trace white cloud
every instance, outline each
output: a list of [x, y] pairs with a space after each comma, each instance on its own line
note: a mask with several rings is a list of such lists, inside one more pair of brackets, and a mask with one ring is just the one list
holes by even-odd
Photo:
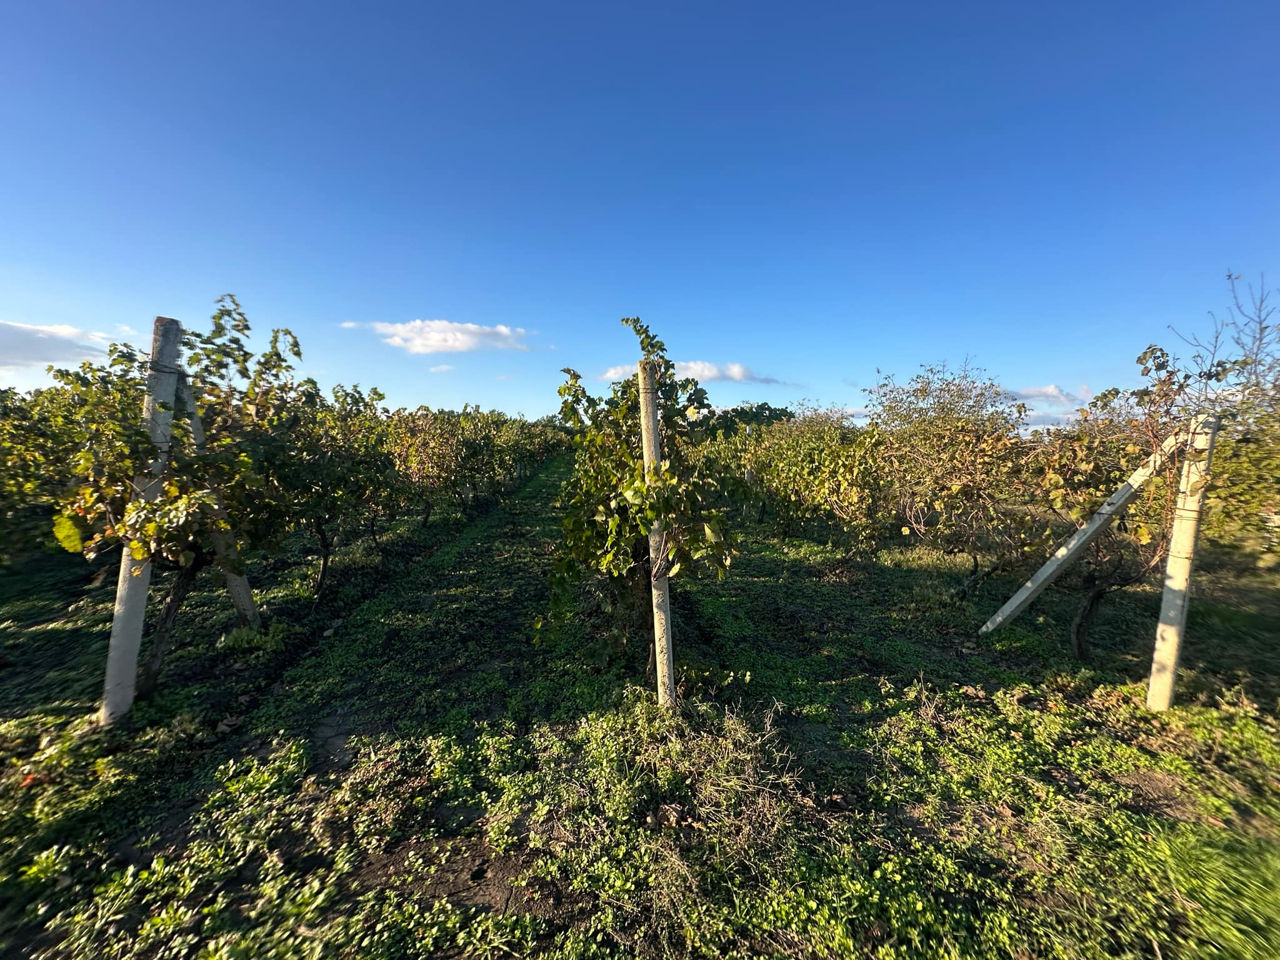
[[110, 335], [102, 332], [85, 330], [66, 324], [40, 325], [25, 324], [14, 322], [0, 321], [4, 326], [24, 331], [33, 336], [43, 339], [62, 339], [82, 342], [86, 341], [105, 344], [110, 341]]
[[1025, 422], [1025, 429], [1054, 426], [1065, 423], [1073, 418], [1077, 409], [1087, 404], [1093, 393], [1087, 384], [1082, 384], [1078, 392], [1070, 392], [1053, 383], [1014, 391], [1016, 398], [1028, 402], [1029, 409]]
[[1030, 402], [1039, 401], [1052, 406], [1065, 407], [1077, 407], [1088, 401], [1091, 393], [1087, 385], [1082, 385], [1080, 393], [1071, 393], [1054, 384], [1049, 384], [1044, 386], [1032, 387], [1013, 392], [1018, 399]]
[[474, 351], [485, 348], [527, 350], [528, 346], [522, 341], [527, 332], [522, 328], [515, 328], [505, 325], [487, 326], [436, 319], [430, 320], [416, 319], [405, 323], [376, 322], [371, 325], [387, 344], [400, 348], [411, 354], [424, 354]]
[[1054, 426], [1065, 423], [1072, 419], [1071, 413], [1064, 411], [1046, 411], [1044, 412], [1031, 412], [1026, 416], [1025, 426], [1031, 428], [1049, 426]]
[[[717, 364], [704, 361], [678, 361], [674, 364], [676, 376], [680, 378], [694, 378], [701, 382], [726, 381], [768, 384], [779, 384], [783, 382], [776, 378], [757, 374], [743, 364], [737, 363]], [[634, 374], [637, 368], [633, 365], [615, 365], [606, 370], [600, 375], [600, 380], [617, 380]]]
[[430, 367], [428, 372], [435, 373], [442, 373], [450, 371], [455, 368], [449, 364], [439, 364]]
[[344, 329], [354, 329], [359, 327], [361, 325], [357, 322], [353, 321], [344, 321], [339, 324], [339, 326]]
[[746, 382], [766, 384], [777, 384], [782, 382], [776, 378], [755, 373], [751, 369], [740, 363], [727, 363], [722, 365], [703, 361], [676, 361], [675, 372], [678, 377], [691, 377], [703, 382], [720, 381]]
[[102, 332], [85, 330], [66, 324], [37, 325], [0, 321], [0, 370], [11, 371], [53, 364], [77, 364], [86, 359], [94, 359], [101, 356], [101, 348], [111, 341], [111, 335]]

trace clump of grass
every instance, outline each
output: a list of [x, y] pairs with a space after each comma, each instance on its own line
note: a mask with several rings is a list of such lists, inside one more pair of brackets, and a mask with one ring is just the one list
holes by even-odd
[[535, 766], [502, 779], [503, 793], [488, 817], [489, 841], [498, 848], [526, 846], [542, 854], [524, 881], [532, 886], [553, 885], [571, 899], [594, 902], [597, 907], [568, 935], [647, 956], [687, 956], [690, 952], [747, 950], [761, 933], [737, 907], [785, 892], [805, 858], [825, 842], [830, 823], [806, 796], [768, 712], [756, 718], [704, 704], [687, 706], [680, 716], [659, 709], [650, 696], [632, 688], [618, 710], [592, 714], [570, 729], [548, 728], [534, 732]]

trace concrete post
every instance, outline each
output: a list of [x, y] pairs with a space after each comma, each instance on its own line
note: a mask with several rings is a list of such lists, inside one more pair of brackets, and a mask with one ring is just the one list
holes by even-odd
[[[670, 621], [670, 601], [668, 577], [665, 573], [665, 559], [663, 552], [662, 520], [658, 518], [652, 525], [649, 534], [650, 559], [652, 572], [652, 605], [654, 624], [656, 666], [659, 704], [670, 709], [675, 707], [674, 663]], [[646, 477], [652, 483], [652, 474], [659, 469], [661, 463], [656, 392], [656, 371], [653, 361], [641, 360], [638, 372], [643, 460]]]

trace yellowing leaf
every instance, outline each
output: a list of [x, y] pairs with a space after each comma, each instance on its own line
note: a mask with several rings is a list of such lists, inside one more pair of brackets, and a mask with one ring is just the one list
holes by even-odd
[[83, 549], [83, 540], [75, 523], [65, 516], [60, 515], [55, 519], [53, 530], [55, 537], [60, 545], [69, 552], [80, 553]]

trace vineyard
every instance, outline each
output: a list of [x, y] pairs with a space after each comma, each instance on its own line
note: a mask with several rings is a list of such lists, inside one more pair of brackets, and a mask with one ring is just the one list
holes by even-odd
[[[837, 409], [714, 406], [697, 380], [679, 377], [661, 338], [633, 317], [639, 375], [615, 380], [602, 398], [567, 368], [557, 416], [535, 421], [479, 410], [387, 409], [377, 389], [321, 387], [298, 374], [299, 341], [277, 329], [256, 354], [240, 303], [222, 297], [207, 333], [159, 319], [151, 351], [113, 345], [106, 363], [58, 371], [52, 388], [0, 394], [0, 954], [31, 958], [496, 957], [1257, 958], [1280, 953], [1280, 331], [1263, 292], [1182, 359], [1154, 345], [1139, 357], [1140, 387], [1102, 391], [1065, 423], [1030, 427], [1026, 407], [978, 368], [935, 366], [869, 388], [865, 418]], [[1173, 709], [1155, 714], [1145, 702], [1166, 570], [1192, 501], [1199, 550]], [[1145, 480], [1026, 612], [986, 634], [978, 628], [1138, 474]], [[1216, 431], [1197, 447], [1193, 423]]]

